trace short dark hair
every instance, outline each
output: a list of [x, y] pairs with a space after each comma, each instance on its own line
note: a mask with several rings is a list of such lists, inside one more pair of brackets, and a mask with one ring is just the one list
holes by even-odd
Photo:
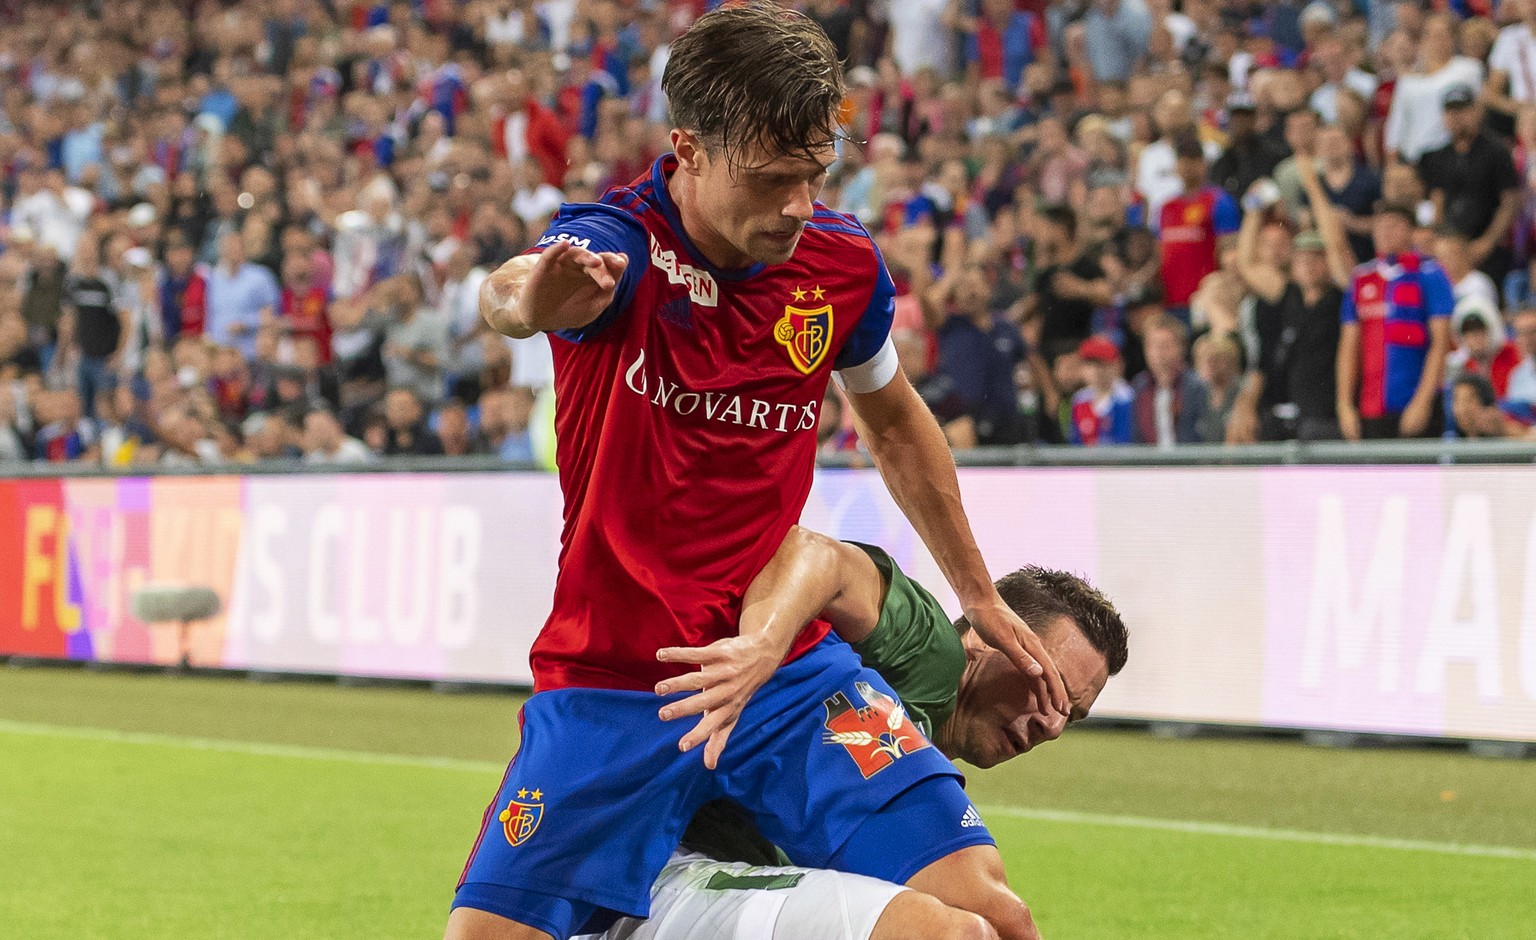
[[1039, 218], [1047, 223], [1057, 225], [1066, 231], [1068, 238], [1076, 238], [1077, 218], [1075, 211], [1067, 204], [1051, 203], [1040, 207], [1037, 211]]
[[722, 7], [700, 17], [673, 45], [661, 82], [675, 126], [694, 132], [708, 147], [720, 147], [728, 163], [738, 165], [744, 149], [759, 144], [774, 158], [785, 155], [813, 156], [814, 150], [832, 143], [839, 137], [836, 114], [845, 97], [844, 75], [834, 46], [816, 21], [761, 0]]
[[1205, 157], [1204, 149], [1198, 136], [1192, 132], [1185, 132], [1180, 134], [1171, 142], [1177, 159], [1198, 159], [1203, 161]]
[[1457, 377], [1453, 384], [1453, 388], [1466, 386], [1472, 388], [1477, 396], [1480, 404], [1484, 407], [1491, 407], [1497, 403], [1497, 394], [1491, 381], [1484, 375], [1477, 373], [1463, 373]]
[[[1048, 629], [1046, 625], [1063, 616], [1073, 621], [1093, 648], [1105, 657], [1108, 675], [1116, 675], [1124, 668], [1128, 657], [1128, 631], [1117, 609], [1105, 595], [1079, 576], [1063, 571], [1028, 565], [1000, 578], [995, 584], [1003, 601], [1023, 620], [1038, 630]], [[955, 625], [963, 631], [970, 628], [963, 616]]]
[[1173, 334], [1179, 341], [1182, 346], [1188, 341], [1189, 329], [1179, 320], [1170, 314], [1163, 312], [1151, 317], [1143, 326], [1143, 335], [1149, 334], [1155, 330], [1162, 330]]

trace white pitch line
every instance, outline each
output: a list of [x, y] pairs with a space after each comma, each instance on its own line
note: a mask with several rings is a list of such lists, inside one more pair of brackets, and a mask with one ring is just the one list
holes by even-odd
[[[1536, 850], [1509, 846], [1452, 843], [1245, 826], [1231, 824], [983, 804], [978, 809], [985, 815], [1062, 823], [1176, 832], [1189, 834], [1364, 848], [1377, 848], [1465, 856], [1536, 861]], [[0, 733], [167, 747], [256, 756], [497, 774], [505, 768], [503, 764], [485, 761], [243, 741], [0, 720]]]
[[489, 773], [502, 773], [506, 764], [454, 758], [395, 754], [309, 746], [195, 737], [83, 727], [49, 725], [0, 719], [0, 732], [41, 737], [56, 737], [126, 744], [160, 746], [270, 757]]
[[1213, 836], [1260, 839], [1274, 841], [1413, 851], [1454, 855], [1536, 861], [1536, 850], [1507, 846], [1454, 843], [1247, 826], [1223, 823], [1179, 820], [993, 805], [978, 807], [984, 817], [990, 815], [1052, 822], [1154, 830]]

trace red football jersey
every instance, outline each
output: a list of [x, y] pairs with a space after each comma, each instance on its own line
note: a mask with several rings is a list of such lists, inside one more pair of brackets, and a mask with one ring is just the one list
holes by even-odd
[[1241, 222], [1237, 205], [1225, 191], [1213, 186], [1192, 194], [1184, 194], [1169, 200], [1162, 208], [1159, 223], [1159, 238], [1162, 250], [1161, 271], [1166, 304], [1171, 307], [1187, 307], [1202, 280], [1219, 267], [1219, 238], [1237, 231]]
[[[533, 251], [563, 240], [594, 251], [623, 251], [630, 259], [613, 303], [592, 325], [551, 335], [555, 366], [557, 454], [565, 505], [561, 555], [552, 611], [531, 652], [536, 689], [576, 686], [642, 690], [688, 669], [656, 662], [655, 651], [666, 646], [702, 646], [737, 632], [742, 595], [801, 514], [812, 481], [819, 410], [833, 369], [848, 369], [865, 392], [885, 385], [897, 368], [888, 339], [895, 290], [869, 234], [852, 218], [818, 206], [790, 262], [726, 271], [711, 265], [687, 238], [666, 186], [677, 160], [668, 154], [632, 185], [611, 190], [599, 204], [564, 205]], [[791, 659], [823, 638], [829, 627], [818, 622], [796, 640]]]

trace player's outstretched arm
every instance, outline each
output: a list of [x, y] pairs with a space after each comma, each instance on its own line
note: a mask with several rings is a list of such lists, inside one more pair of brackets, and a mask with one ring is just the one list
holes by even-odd
[[629, 257], [616, 252], [593, 252], [559, 240], [539, 254], [515, 256], [486, 278], [479, 297], [481, 315], [492, 328], [506, 336], [525, 338], [541, 332], [583, 328], [598, 318], [613, 301]]
[[791, 529], [774, 556], [746, 590], [738, 634], [700, 648], [666, 648], [657, 652], [659, 661], [699, 664], [700, 670], [657, 683], [657, 694], [698, 693], [661, 707], [659, 714], [665, 721], [700, 714], [702, 720], [679, 741], [684, 751], [705, 743], [704, 763], [713, 770], [745, 704], [782, 662], [801, 630], [818, 615], [824, 616], [844, 639], [855, 643], [867, 637], [879, 621], [885, 580], [865, 551], [796, 525]]
[[1037, 635], [1002, 601], [987, 571], [963, 509], [954, 461], [940, 427], [906, 378], [900, 371], [878, 391], [849, 394], [861, 434], [894, 500], [921, 537], [960, 600], [967, 621], [983, 640], [1009, 657], [1016, 667], [1038, 680], [1044, 699], [1064, 714], [1070, 709], [1063, 680]]

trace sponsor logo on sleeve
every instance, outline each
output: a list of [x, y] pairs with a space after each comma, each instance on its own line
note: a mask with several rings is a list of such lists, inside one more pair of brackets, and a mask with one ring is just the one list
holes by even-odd
[[546, 247], [558, 242], [566, 242], [579, 249], [590, 249], [591, 242], [589, 238], [579, 237], [569, 233], [555, 233], [543, 237], [537, 242], [535, 247]]

